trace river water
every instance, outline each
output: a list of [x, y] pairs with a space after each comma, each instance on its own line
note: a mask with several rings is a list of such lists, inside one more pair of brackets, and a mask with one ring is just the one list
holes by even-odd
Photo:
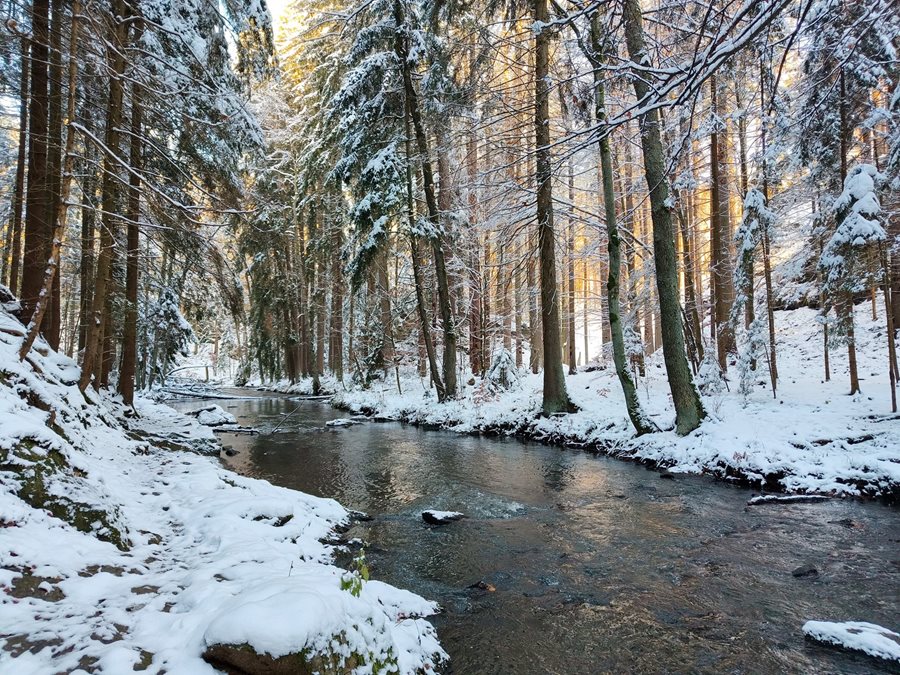
[[[752, 492], [694, 475], [661, 480], [659, 473], [622, 461], [537, 444], [422, 430], [396, 423], [366, 423], [339, 429], [325, 428], [325, 422], [346, 415], [323, 403], [305, 402], [285, 420], [299, 403], [280, 397], [217, 401], [243, 424], [279, 432], [254, 436], [222, 435], [237, 454], [222, 459], [237, 472], [324, 497], [369, 514], [373, 520], [357, 523], [346, 536], [363, 538], [372, 576], [440, 602], [444, 612], [431, 618], [451, 659], [447, 673], [734, 673], [853, 673], [898, 672], [891, 664], [808, 643], [800, 629], [806, 619], [870, 621], [897, 630], [900, 623], [900, 512], [888, 506], [845, 500], [808, 504], [745, 506]], [[464, 511], [466, 520], [431, 528], [420, 519], [422, 509]], [[795, 579], [791, 572], [803, 564], [816, 567], [818, 576]], [[177, 405], [184, 410], [205, 404], [195, 401]]]

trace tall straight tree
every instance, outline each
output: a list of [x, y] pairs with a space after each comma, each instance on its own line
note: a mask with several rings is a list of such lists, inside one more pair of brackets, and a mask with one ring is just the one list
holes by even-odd
[[[613, 169], [609, 134], [611, 130], [601, 130], [599, 143], [602, 189], [607, 231], [607, 248], [609, 257], [607, 287], [607, 304], [614, 365], [625, 399], [626, 409], [638, 435], [657, 431], [656, 426], [646, 415], [641, 407], [627, 361], [624, 338], [624, 331], [621, 318], [619, 280], [622, 266], [621, 247], [617, 221]], [[590, 36], [590, 46], [586, 51], [590, 59], [594, 74], [595, 115], [598, 124], [602, 124], [606, 119], [605, 87], [603, 79], [602, 65], [605, 60], [600, 22], [601, 14], [598, 10], [591, 19]]]
[[124, 92], [125, 50], [128, 34], [128, 25], [124, 19], [126, 13], [125, 0], [114, 0], [110, 20], [112, 24], [107, 49], [107, 57], [110, 74], [103, 159], [102, 208], [100, 247], [96, 265], [94, 289], [88, 326], [79, 387], [82, 393], [88, 388], [96, 371], [98, 377], [94, 385], [99, 388], [104, 328], [108, 321], [108, 291], [111, 281], [115, 236], [119, 223], [119, 188], [121, 179], [118, 165]]
[[[63, 24], [66, 16], [63, 8], [66, 3], [61, 0], [51, 0], [51, 10], [48, 97], [48, 154], [47, 167], [51, 204], [49, 212], [49, 232], [53, 233], [57, 231], [58, 204], [60, 200], [62, 172], [63, 97]], [[53, 275], [53, 284], [50, 293], [49, 305], [44, 316], [42, 331], [46, 340], [55, 349], [59, 349], [61, 312], [60, 283], [59, 275]], [[45, 252], [49, 251], [53, 246], [54, 233]]]
[[719, 100], [721, 93], [717, 78], [713, 76], [710, 80], [711, 102], [714, 130], [710, 139], [710, 168], [711, 220], [710, 224], [711, 240], [711, 278], [714, 291], [714, 303], [712, 319], [715, 323], [717, 355], [719, 366], [723, 372], [727, 369], [727, 356], [735, 351], [735, 335], [729, 320], [732, 305], [734, 301], [734, 289], [732, 277], [730, 209], [728, 191], [727, 137], [725, 121], [719, 116], [720, 108]]
[[[683, 436], [698, 427], [705, 413], [692, 379], [685, 351], [681, 309], [678, 296], [677, 266], [668, 185], [666, 178], [658, 109], [652, 108], [640, 116], [641, 141], [644, 163], [645, 175], [650, 197], [654, 255], [656, 270], [656, 283], [660, 307], [663, 354], [671, 393], [676, 412], [676, 431]], [[623, 0], [623, 20], [629, 57], [637, 66], [632, 81], [638, 104], [646, 102], [650, 93], [650, 87], [637, 69], [650, 65], [650, 58], [646, 48], [639, 0]]]
[[67, 127], [64, 160], [61, 166], [58, 187], [59, 193], [54, 196], [56, 213], [53, 219], [54, 225], [50, 250], [35, 308], [27, 328], [25, 337], [19, 351], [20, 361], [25, 359], [41, 329], [48, 311], [54, 305], [53, 290], [54, 286], [58, 287], [60, 250], [65, 231], [68, 208], [68, 201], [74, 166], [74, 130], [71, 124], [75, 116], [78, 64], [77, 59], [78, 37], [78, 22], [77, 17], [81, 7], [80, 0], [74, 0], [70, 39], [70, 52], [68, 62], [68, 100], [66, 108]]
[[[7, 255], [9, 256], [9, 270], [8, 285], [13, 295], [17, 295], [21, 263], [22, 213], [23, 209], [26, 167], [26, 152], [28, 140], [28, 129], [30, 53], [30, 40], [22, 35], [21, 40], [20, 106], [18, 143], [15, 184], [12, 205], [12, 218], [8, 233]], [[6, 273], [6, 257], [4, 257], [4, 281]]]
[[[129, 158], [130, 168], [127, 196], [126, 225], [126, 267], [125, 310], [122, 352], [118, 389], [126, 405], [133, 406], [137, 357], [138, 295], [140, 231], [139, 224], [140, 219], [142, 154], [142, 88], [136, 78], [131, 84], [131, 108]], [[143, 29], [140, 20], [135, 23], [133, 42], [139, 43]]]
[[552, 196], [552, 175], [550, 150], [549, 99], [549, 50], [550, 40], [548, 0], [533, 0], [535, 66], [534, 79], [535, 113], [534, 119], [537, 198], [537, 222], [543, 354], [543, 395], [542, 410], [545, 415], [561, 412], [568, 412], [574, 409], [567, 392], [562, 362], [559, 304], [560, 294], [557, 281]]
[[48, 149], [47, 144], [48, 118], [49, 0], [34, 0], [31, 9], [32, 30], [30, 99], [28, 145], [28, 161], [24, 248], [21, 293], [23, 320], [31, 321], [41, 288], [51, 236], [51, 216], [52, 202], [50, 177], [48, 173]]
[[444, 348], [442, 369], [445, 394], [446, 398], [455, 398], [457, 391], [456, 358], [457, 337], [454, 318], [452, 314], [450, 293], [441, 232], [441, 226], [427, 136], [418, 101], [418, 95], [412, 79], [412, 66], [409, 43], [409, 29], [401, 0], [394, 0], [393, 7], [396, 34], [394, 48], [401, 71], [405, 99], [416, 143], [422, 175], [428, 219], [432, 227], [431, 239], [438, 290], [438, 300], [444, 339]]

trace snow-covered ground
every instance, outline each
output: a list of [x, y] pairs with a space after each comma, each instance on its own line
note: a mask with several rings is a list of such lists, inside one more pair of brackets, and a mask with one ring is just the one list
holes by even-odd
[[611, 363], [604, 369], [567, 377], [569, 395], [580, 408], [578, 413], [551, 418], [540, 418], [541, 375], [523, 374], [509, 391], [493, 392], [480, 381], [465, 387], [460, 399], [440, 405], [418, 377], [406, 377], [399, 394], [392, 378], [365, 391], [339, 392], [334, 399], [336, 405], [357, 413], [366, 412], [465, 433], [478, 432], [512, 434], [579, 447], [596, 448], [615, 455], [658, 464], [676, 472], [704, 472], [723, 477], [748, 479], [770, 489], [848, 495], [897, 493], [900, 485], [900, 417], [891, 413], [883, 305], [879, 305], [879, 320], [872, 320], [870, 304], [857, 305], [857, 345], [862, 393], [850, 398], [846, 348], [836, 347], [831, 350], [831, 381], [824, 382], [822, 334], [816, 311], [808, 308], [777, 312], [779, 385], [777, 398], [772, 397], [765, 365], [761, 364], [751, 393], [745, 397], [739, 391], [735, 367], [729, 370], [728, 391], [704, 397], [709, 418], [698, 430], [683, 438], [673, 433], [674, 413], [660, 353], [648, 359], [646, 377], [638, 379], [641, 402], [663, 432], [635, 438]]
[[0, 592], [0, 672], [22, 674], [78, 671], [119, 674], [144, 666], [146, 672], [184, 675], [218, 672], [200, 656], [216, 644], [247, 644], [274, 657], [302, 651], [363, 664], [396, 662], [401, 673], [426, 672], [444, 655], [431, 625], [424, 618], [437, 608], [419, 596], [331, 565], [335, 545], [326, 543], [350, 516], [339, 504], [233, 474], [200, 452], [219, 448], [209, 429], [167, 407], [144, 400], [138, 401], [136, 418], [110, 397], [87, 403], [76, 387], [77, 364], [50, 351], [40, 340], [24, 364], [15, 357], [23, 327], [8, 314], [0, 311]]

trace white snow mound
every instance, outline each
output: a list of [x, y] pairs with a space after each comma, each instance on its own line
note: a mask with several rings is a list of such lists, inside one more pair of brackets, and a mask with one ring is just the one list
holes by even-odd
[[802, 629], [805, 635], [819, 642], [865, 653], [871, 656], [887, 660], [900, 662], [900, 634], [875, 624], [854, 621], [844, 622], [806, 621]]

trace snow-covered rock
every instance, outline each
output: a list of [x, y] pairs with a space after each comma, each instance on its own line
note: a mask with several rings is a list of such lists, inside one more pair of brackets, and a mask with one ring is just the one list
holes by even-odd
[[756, 505], [782, 503], [790, 504], [791, 503], [808, 503], [826, 501], [830, 498], [823, 495], [762, 495], [755, 496], [748, 500], [747, 505]]
[[206, 426], [214, 427], [229, 424], [236, 424], [237, 420], [233, 415], [227, 412], [219, 406], [213, 404], [198, 410], [187, 413], [197, 418], [199, 424]]
[[339, 419], [330, 420], [326, 422], [326, 427], [336, 428], [340, 428], [352, 426], [359, 423], [349, 418], [337, 418]]
[[875, 624], [854, 621], [844, 622], [807, 621], [804, 625], [802, 630], [807, 637], [819, 642], [855, 651], [862, 652], [871, 656], [900, 663], [900, 634]]
[[457, 521], [465, 517], [465, 514], [458, 512], [450, 511], [426, 510], [421, 513], [422, 520], [429, 524], [439, 525]]

